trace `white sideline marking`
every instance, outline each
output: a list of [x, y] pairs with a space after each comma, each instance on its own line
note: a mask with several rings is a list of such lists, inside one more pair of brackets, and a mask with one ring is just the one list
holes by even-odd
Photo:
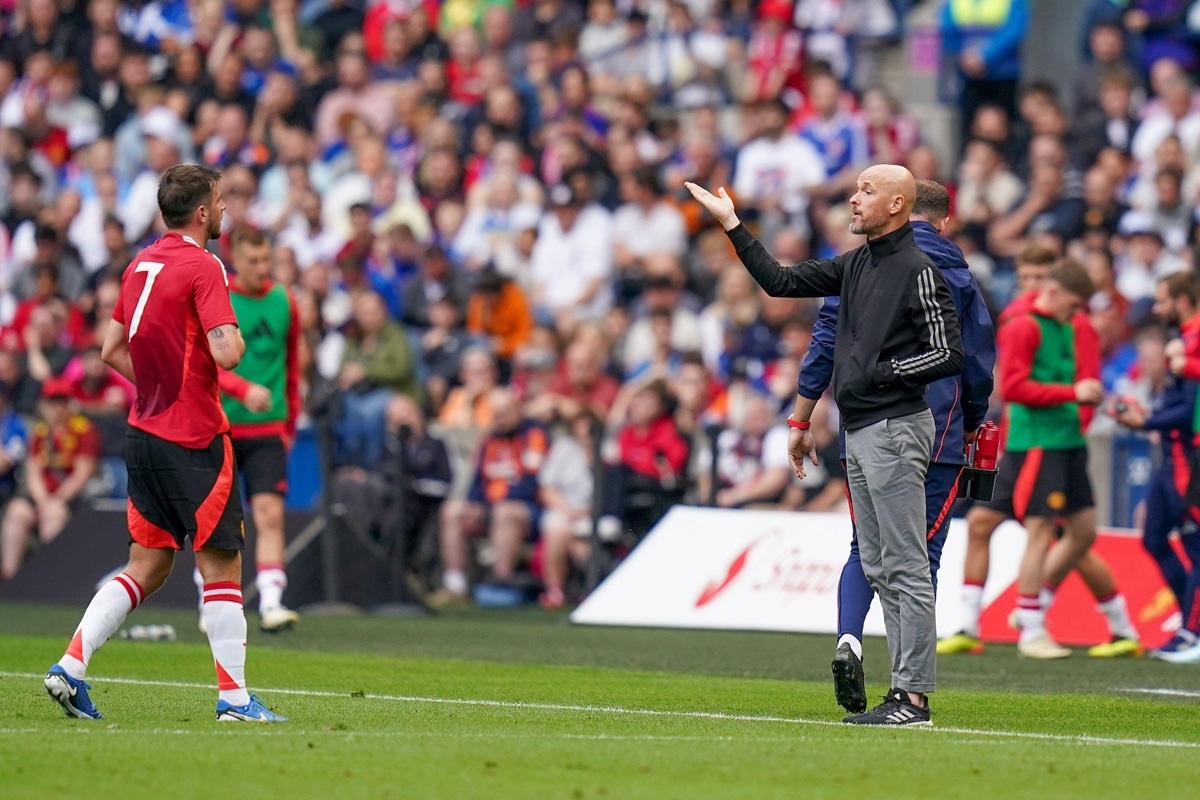
[[[267, 694], [386, 701], [414, 704], [430, 704], [485, 707], [540, 711], [560, 711], [617, 715], [699, 719], [739, 722], [755, 722], [796, 725], [830, 726], [849, 730], [849, 726], [835, 721], [715, 712], [628, 708], [622, 707], [461, 698], [451, 698], [374, 694], [353, 695], [349, 692], [276, 688], [256, 690]], [[918, 729], [933, 734], [1053, 741], [1075, 744], [1115, 746], [1137, 746], [1188, 749], [1200, 749], [1200, 742], [1109, 737], [1084, 735], [942, 727], [935, 726]], [[97, 682], [143, 686], [213, 690], [212, 684], [95, 676], [91, 678]], [[36, 679], [44, 677], [43, 673], [0, 671], [0, 677]]]
[[1171, 689], [1149, 688], [1120, 688], [1118, 691], [1129, 693], [1135, 693], [1157, 695], [1185, 697], [1200, 697], [1200, 691], [1190, 690]]

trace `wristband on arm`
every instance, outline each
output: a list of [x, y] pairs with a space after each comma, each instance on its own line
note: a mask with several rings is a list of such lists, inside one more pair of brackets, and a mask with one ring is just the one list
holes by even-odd
[[795, 419], [793, 416], [789, 415], [787, 419], [787, 424], [789, 428], [801, 430], [809, 430], [811, 426], [811, 421], [803, 421]]

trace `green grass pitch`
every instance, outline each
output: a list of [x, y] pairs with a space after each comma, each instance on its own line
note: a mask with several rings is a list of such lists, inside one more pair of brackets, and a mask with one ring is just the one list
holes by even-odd
[[[1078, 652], [1066, 662], [1021, 662], [1010, 647], [993, 647], [981, 657], [942, 658], [933, 729], [867, 730], [842, 727], [827, 674], [832, 637], [572, 627], [560, 617], [534, 611], [450, 613], [434, 619], [306, 618], [298, 631], [268, 638], [251, 631], [248, 673], [253, 689], [292, 722], [282, 726], [216, 724], [211, 658], [191, 613], [145, 607], [130, 623], [172, 622], [181, 634], [177, 643], [111, 641], [93, 660], [89, 680], [104, 721], [68, 720], [42, 692], [39, 675], [58, 657], [81, 609], [0, 606], [0, 798], [386, 798], [806, 798], [813, 797], [1194, 798], [1200, 787], [1200, 669], [1140, 660], [1097, 662]], [[885, 646], [871, 639], [866, 660], [871, 694], [883, 694]]]

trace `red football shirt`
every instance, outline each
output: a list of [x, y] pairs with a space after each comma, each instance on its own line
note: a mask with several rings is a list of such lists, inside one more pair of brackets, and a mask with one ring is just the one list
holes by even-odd
[[56, 492], [72, 473], [79, 458], [86, 457], [96, 460], [100, 455], [101, 444], [98, 434], [90, 422], [81, 415], [73, 415], [63, 429], [52, 429], [44, 421], [40, 421], [34, 426], [29, 448], [30, 463], [41, 470], [44, 483], [50, 493]]
[[196, 449], [207, 447], [216, 435], [229, 431], [229, 423], [220, 402], [217, 367], [208, 346], [207, 333], [214, 328], [237, 321], [230, 302], [227, 276], [221, 261], [190, 238], [170, 232], [142, 251], [125, 271], [112, 319], [125, 326], [137, 385], [137, 396], [129, 416], [129, 423], [136, 428], [185, 447]]

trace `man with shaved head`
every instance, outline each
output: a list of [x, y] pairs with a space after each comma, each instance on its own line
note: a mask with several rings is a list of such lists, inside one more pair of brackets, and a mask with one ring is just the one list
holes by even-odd
[[[840, 296], [840, 305], [834, 353], [833, 387], [846, 432], [847, 474], [863, 570], [882, 603], [891, 659], [892, 687], [880, 706], [845, 718], [846, 723], [878, 725], [930, 725], [928, 694], [935, 689], [935, 630], [934, 595], [925, 538], [925, 478], [934, 448], [934, 420], [923, 394], [928, 383], [960, 373], [964, 360], [958, 316], [944, 277], [916, 243], [910, 217], [916, 198], [916, 181], [906, 168], [894, 165], [875, 165], [861, 172], [851, 199], [851, 232], [867, 236], [867, 243], [839, 256], [782, 267], [740, 223], [732, 201], [722, 186], [715, 195], [692, 183], [686, 184], [690, 192], [722, 225], [747, 269], [768, 295], [790, 297]], [[787, 422], [794, 431], [789, 455], [794, 471], [803, 477], [805, 453], [816, 464], [808, 420], [790, 416]]]

